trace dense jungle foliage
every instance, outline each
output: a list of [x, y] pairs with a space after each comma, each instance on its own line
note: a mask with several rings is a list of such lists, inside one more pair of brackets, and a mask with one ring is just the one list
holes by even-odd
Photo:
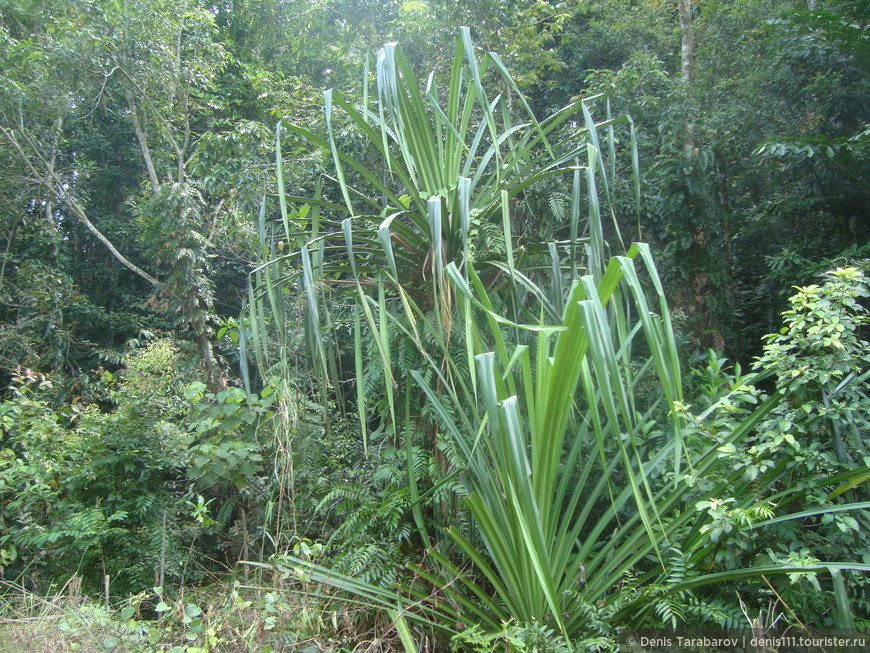
[[870, 629], [870, 300], [870, 4], [857, 0], [460, 0], [225, 0], [0, 0], [0, 649], [43, 651], [616, 651], [635, 628]]

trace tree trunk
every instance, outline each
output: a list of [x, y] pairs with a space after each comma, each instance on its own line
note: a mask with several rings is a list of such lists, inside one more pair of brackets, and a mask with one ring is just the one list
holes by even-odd
[[141, 123], [138, 116], [138, 109], [132, 93], [128, 93], [127, 98], [128, 106], [131, 116], [135, 133], [138, 140], [150, 182], [151, 182], [153, 190], [157, 191], [160, 187], [160, 183], [150, 152], [147, 140], [147, 134], [144, 127]]
[[[691, 0], [678, 0], [678, 6], [681, 36], [681, 72], [687, 88], [687, 94], [691, 95], [693, 80], [693, 63], [694, 46], [691, 10]], [[695, 145], [694, 132], [694, 124], [692, 120], [692, 115], [688, 115], [683, 143], [685, 155], [692, 157]], [[691, 102], [689, 108], [691, 113]]]

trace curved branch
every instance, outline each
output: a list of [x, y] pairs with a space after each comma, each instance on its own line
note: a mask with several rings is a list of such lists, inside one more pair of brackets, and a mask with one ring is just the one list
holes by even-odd
[[[97, 228], [88, 218], [84, 208], [74, 199], [63, 192], [62, 185], [40, 153], [35, 148], [31, 147], [36, 155], [46, 166], [47, 173], [42, 174], [37, 170], [12, 131], [0, 126], [0, 130], [9, 143], [15, 148], [21, 159], [39, 184], [45, 188], [55, 199], [64, 204], [81, 223], [106, 247], [115, 259], [130, 270], [157, 288], [161, 285], [157, 279], [128, 260]], [[57, 182], [52, 183], [52, 177]]]
[[84, 225], [110, 252], [119, 262], [130, 270], [156, 287], [162, 286], [158, 280], [140, 268], [123, 256], [105, 236], [91, 223], [82, 207], [73, 199], [57, 193], [52, 189], [48, 188], [52, 193], [70, 209], [70, 210]]

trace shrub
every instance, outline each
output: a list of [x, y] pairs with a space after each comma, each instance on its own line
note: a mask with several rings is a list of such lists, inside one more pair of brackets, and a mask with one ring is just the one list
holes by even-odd
[[96, 405], [72, 405], [56, 409], [48, 401], [51, 379], [31, 374], [20, 374], [10, 389], [11, 397], [0, 405], [3, 450], [0, 456], [0, 487], [3, 533], [0, 539], [8, 578], [24, 573], [34, 585], [63, 581], [75, 572], [82, 576], [86, 587], [102, 589], [107, 575], [114, 590], [125, 593], [153, 585], [161, 567], [169, 576], [180, 574], [185, 564], [186, 544], [196, 526], [186, 515], [185, 500], [190, 496], [185, 474], [189, 441], [183, 422], [185, 404], [180, 393], [184, 382], [179, 351], [167, 340], [158, 340], [126, 357], [126, 367], [116, 375], [105, 371], [101, 380], [108, 402], [115, 405], [108, 411]]

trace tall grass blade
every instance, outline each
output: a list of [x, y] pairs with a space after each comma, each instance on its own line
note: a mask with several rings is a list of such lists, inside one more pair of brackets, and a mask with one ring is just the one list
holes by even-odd
[[829, 569], [833, 585], [835, 602], [835, 620], [838, 628], [850, 630], [854, 630], [855, 626], [855, 622], [842, 574], [841, 570], [834, 568]]

